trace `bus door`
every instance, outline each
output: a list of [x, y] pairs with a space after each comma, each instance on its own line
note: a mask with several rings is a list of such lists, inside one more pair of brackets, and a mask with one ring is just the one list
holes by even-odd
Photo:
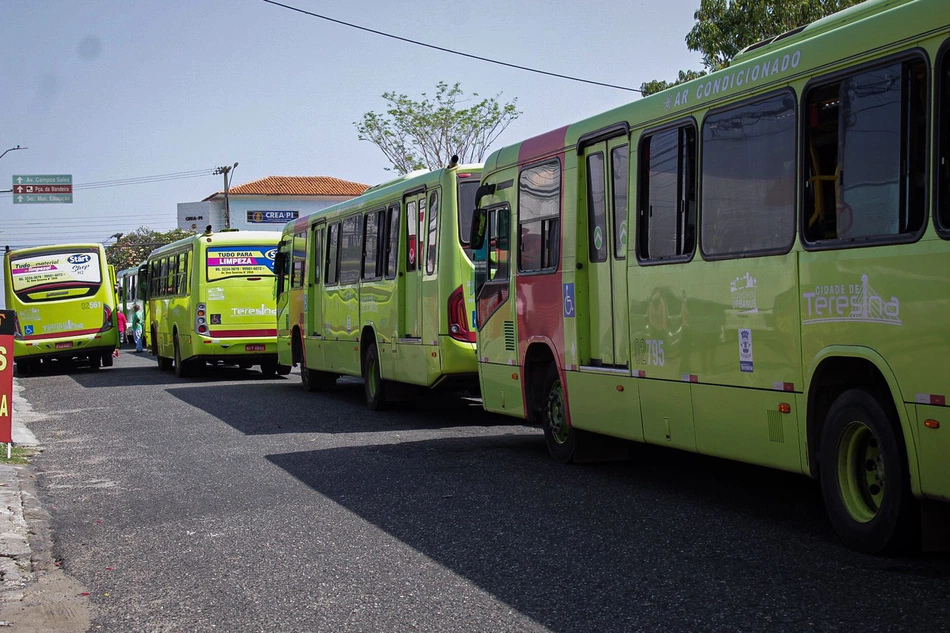
[[588, 305], [587, 314], [589, 353], [580, 363], [594, 367], [628, 368], [627, 288], [625, 275], [627, 238], [628, 148], [626, 135], [591, 145], [584, 150], [584, 170], [586, 174], [587, 252]]
[[310, 267], [304, 303], [305, 323], [305, 336], [322, 338], [324, 334], [324, 324], [322, 299], [323, 295], [324, 237], [326, 224], [322, 222], [312, 226], [309, 242], [310, 251], [308, 261], [313, 263]]
[[399, 339], [421, 340], [422, 330], [422, 275], [425, 264], [422, 245], [425, 237], [420, 233], [424, 225], [419, 219], [425, 217], [426, 201], [425, 191], [404, 196], [404, 204], [407, 241], [404, 282], [400, 285], [402, 290], [400, 298]]

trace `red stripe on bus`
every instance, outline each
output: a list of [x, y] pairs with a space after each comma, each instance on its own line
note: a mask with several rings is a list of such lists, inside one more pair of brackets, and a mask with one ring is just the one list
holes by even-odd
[[30, 335], [25, 335], [24, 340], [32, 340], [56, 338], [67, 338], [71, 337], [99, 333], [99, 328], [75, 331], [67, 331], [48, 334]]
[[523, 141], [519, 148], [519, 163], [527, 163], [561, 151], [565, 148], [567, 125], [559, 128]]
[[257, 329], [255, 330], [215, 330], [210, 332], [209, 336], [216, 337], [227, 338], [250, 337], [273, 336], [277, 335], [277, 329]]

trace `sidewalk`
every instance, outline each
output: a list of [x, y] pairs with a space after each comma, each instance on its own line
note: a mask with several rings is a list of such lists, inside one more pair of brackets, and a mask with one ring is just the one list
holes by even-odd
[[[0, 580], [0, 602], [23, 600], [23, 588], [34, 579], [30, 538], [30, 528], [24, 516], [24, 493], [20, 482], [21, 478], [32, 478], [29, 465], [0, 464]], [[14, 379], [13, 416], [12, 438], [15, 446], [39, 448], [36, 438], [26, 425], [26, 421], [32, 421], [43, 416], [32, 411], [32, 407], [22, 396], [23, 387]], [[28, 492], [26, 501], [40, 506], [34, 495]], [[0, 450], [7, 451], [6, 444], [0, 444]]]
[[[55, 565], [52, 555], [52, 542], [49, 528], [50, 516], [38, 498], [32, 465], [0, 464], [0, 631], [14, 631], [20, 633], [79, 633], [89, 628], [92, 609], [84, 589]], [[15, 377], [12, 422], [12, 436], [15, 446], [42, 449], [27, 425], [45, 419], [45, 415], [35, 412], [23, 396], [24, 388]], [[6, 451], [6, 444], [0, 444], [0, 450]]]

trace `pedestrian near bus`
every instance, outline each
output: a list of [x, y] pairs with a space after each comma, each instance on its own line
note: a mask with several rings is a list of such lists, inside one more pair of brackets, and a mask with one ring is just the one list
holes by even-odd
[[127, 342], [126, 335], [126, 331], [128, 327], [128, 320], [121, 308], [118, 312], [117, 318], [119, 334], [119, 341], [120, 347]]
[[117, 315], [117, 322], [119, 333], [119, 341], [116, 348], [113, 352], [113, 357], [118, 357], [120, 354], [120, 350], [122, 346], [126, 341], [125, 332], [127, 324], [127, 319], [120, 308]]
[[135, 353], [143, 353], [143, 347], [142, 337], [143, 331], [143, 322], [141, 308], [140, 304], [135, 304], [133, 309], [132, 322], [132, 328], [133, 336], [136, 346]]

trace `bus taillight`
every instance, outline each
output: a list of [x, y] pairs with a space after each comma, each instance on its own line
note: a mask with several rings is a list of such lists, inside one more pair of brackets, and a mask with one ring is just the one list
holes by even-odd
[[474, 343], [476, 338], [474, 333], [469, 329], [463, 287], [459, 286], [450, 296], [448, 300], [448, 313], [449, 331], [450, 335], [453, 339], [465, 342]]
[[196, 305], [195, 330], [198, 334], [205, 335], [209, 333], [206, 317], [206, 306], [203, 302]]
[[109, 330], [113, 327], [112, 316], [112, 311], [109, 306], [105, 305], [103, 307], [103, 323], [100, 329], [100, 332], [105, 332]]

